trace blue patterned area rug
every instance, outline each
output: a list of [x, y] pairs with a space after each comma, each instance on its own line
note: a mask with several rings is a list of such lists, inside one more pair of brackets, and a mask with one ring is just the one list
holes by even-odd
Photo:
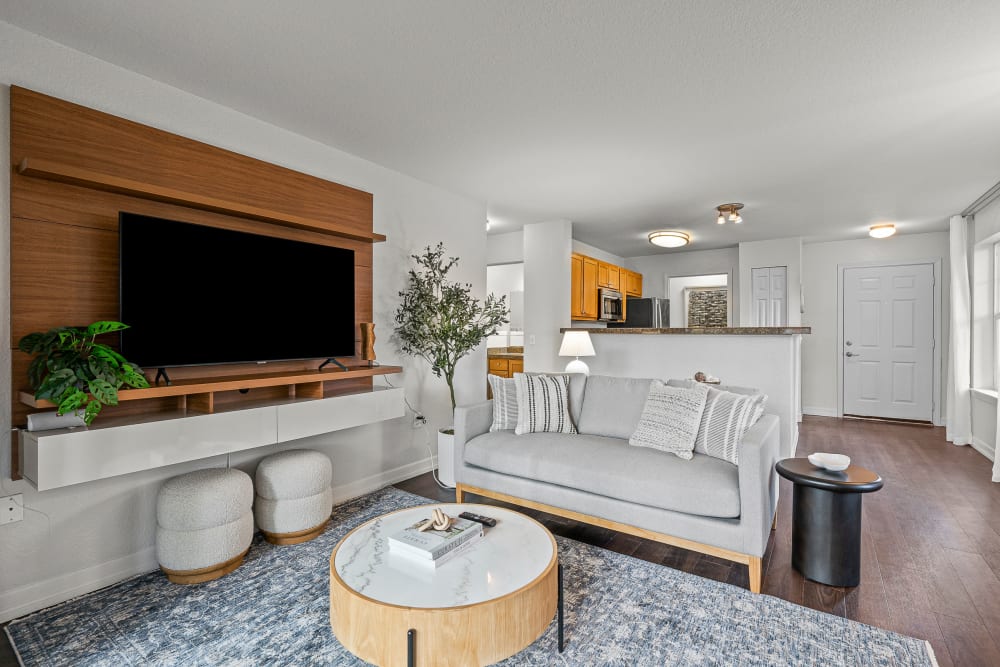
[[[292, 547], [274, 547], [257, 537], [242, 567], [219, 580], [196, 586], [174, 586], [159, 572], [148, 573], [12, 622], [6, 629], [23, 665], [112, 667], [159, 665], [363, 665], [339, 644], [330, 628], [328, 616], [328, 560], [334, 546], [350, 529], [371, 518], [393, 510], [429, 502], [426, 498], [389, 488], [335, 508], [330, 526], [318, 539]], [[566, 650], [561, 656], [556, 650], [555, 621], [538, 641], [502, 665], [745, 665], [902, 666], [935, 664], [928, 643], [848, 620], [564, 538], [556, 538], [565, 572]]]

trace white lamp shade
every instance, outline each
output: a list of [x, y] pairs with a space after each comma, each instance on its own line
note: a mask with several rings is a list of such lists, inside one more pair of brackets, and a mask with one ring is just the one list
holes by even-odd
[[568, 331], [564, 333], [558, 356], [571, 356], [575, 357], [586, 356], [595, 356], [595, 351], [589, 333], [585, 331]]

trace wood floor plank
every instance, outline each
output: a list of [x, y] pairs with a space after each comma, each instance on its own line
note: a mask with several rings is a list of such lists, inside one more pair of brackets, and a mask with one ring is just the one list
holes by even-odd
[[983, 667], [993, 665], [1000, 665], [1000, 650], [982, 623], [978, 622], [971, 623], [965, 620], [958, 619], [944, 615], [939, 615], [938, 620], [949, 655], [953, 664], [957, 667]]

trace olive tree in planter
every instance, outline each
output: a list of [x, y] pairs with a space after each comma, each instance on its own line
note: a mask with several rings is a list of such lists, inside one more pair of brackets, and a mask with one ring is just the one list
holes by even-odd
[[45, 332], [30, 333], [19, 340], [18, 348], [25, 353], [36, 355], [28, 368], [29, 382], [36, 398], [50, 401], [56, 405], [58, 415], [72, 413], [81, 415], [87, 425], [91, 424], [104, 405], [117, 405], [118, 391], [123, 386], [142, 388], [150, 386], [140, 368], [129, 362], [120, 354], [106, 344], [95, 342], [98, 336], [129, 328], [125, 324], [113, 321], [97, 321], [84, 328], [58, 327]]
[[[411, 255], [417, 266], [409, 271], [407, 288], [399, 293], [401, 302], [395, 314], [395, 336], [402, 352], [426, 359], [436, 377], [443, 377], [447, 383], [453, 411], [456, 405], [454, 379], [457, 363], [508, 320], [508, 309], [505, 296], [497, 297], [491, 294], [482, 301], [472, 296], [472, 284], [452, 282], [447, 279], [447, 274], [458, 262], [458, 257], [446, 258], [443, 242], [434, 247], [427, 246], [422, 254]], [[449, 428], [439, 431], [439, 476], [442, 482], [450, 486], [454, 486], [453, 456], [453, 430]]]

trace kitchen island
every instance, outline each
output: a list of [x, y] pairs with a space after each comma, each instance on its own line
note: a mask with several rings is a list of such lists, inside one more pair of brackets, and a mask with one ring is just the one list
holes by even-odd
[[723, 384], [758, 388], [768, 395], [766, 412], [778, 415], [781, 425], [781, 458], [794, 456], [798, 435], [798, 424], [801, 420], [801, 374], [800, 357], [801, 337], [811, 332], [810, 327], [729, 327], [725, 328], [679, 328], [657, 329], [621, 328], [563, 328], [561, 332], [583, 330], [590, 332], [596, 356], [586, 358], [591, 374], [662, 379], [691, 378], [699, 371], [719, 378]]

